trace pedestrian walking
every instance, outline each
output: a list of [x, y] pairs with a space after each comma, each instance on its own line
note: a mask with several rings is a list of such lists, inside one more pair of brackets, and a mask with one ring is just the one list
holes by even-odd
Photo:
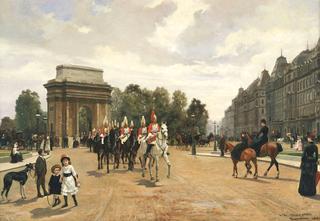
[[221, 153], [220, 154], [221, 157], [224, 157], [224, 151], [226, 139], [224, 135], [222, 134], [219, 141], [219, 148]]
[[316, 193], [316, 177], [317, 173], [318, 157], [318, 149], [316, 145], [314, 143], [315, 136], [313, 133], [309, 133], [307, 139], [307, 143], [303, 151], [303, 152], [300, 169], [301, 167], [301, 174], [298, 192], [303, 196], [314, 196]]
[[50, 178], [49, 185], [49, 193], [53, 195], [54, 204], [51, 206], [54, 207], [60, 204], [61, 202], [59, 195], [61, 195], [61, 185], [60, 181], [61, 179], [61, 175], [60, 173], [62, 168], [59, 164], [55, 164], [57, 165], [52, 166], [51, 170], [52, 174]]
[[62, 208], [68, 207], [68, 193], [72, 196], [74, 203], [75, 206], [78, 206], [78, 201], [77, 203], [76, 195], [78, 191], [79, 182], [78, 181], [78, 176], [74, 168], [71, 164], [71, 160], [69, 156], [65, 155], [61, 155], [62, 171], [62, 175], [60, 179], [60, 181], [62, 184], [61, 188], [61, 192], [64, 198], [64, 204]]
[[38, 152], [39, 155], [36, 161], [35, 168], [35, 173], [37, 177], [37, 183], [36, 181], [37, 187], [37, 196], [39, 197], [43, 197], [43, 196], [40, 191], [40, 186], [41, 186], [45, 197], [46, 195], [47, 197], [48, 193], [45, 187], [45, 178], [47, 171], [47, 167], [46, 160], [44, 157], [44, 151], [41, 149], [39, 149]]

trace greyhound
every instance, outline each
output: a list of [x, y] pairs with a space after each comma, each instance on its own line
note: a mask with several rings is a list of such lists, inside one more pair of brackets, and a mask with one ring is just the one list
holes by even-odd
[[2, 198], [4, 199], [4, 192], [5, 194], [6, 200], [8, 197], [8, 193], [11, 187], [13, 180], [18, 181], [20, 184], [20, 194], [22, 199], [26, 199], [25, 190], [24, 186], [28, 178], [28, 174], [34, 169], [34, 165], [31, 163], [24, 165], [27, 167], [23, 170], [18, 172], [10, 172], [5, 175], [3, 180], [4, 184], [3, 189], [1, 193]]

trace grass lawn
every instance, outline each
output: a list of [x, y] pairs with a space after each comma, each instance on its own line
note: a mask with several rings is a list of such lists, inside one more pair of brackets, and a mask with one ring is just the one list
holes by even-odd
[[[0, 157], [5, 157], [10, 156], [10, 153], [12, 152], [8, 151], [1, 151], [0, 153]], [[20, 152], [24, 155], [29, 153], [31, 152], [25, 151]]]

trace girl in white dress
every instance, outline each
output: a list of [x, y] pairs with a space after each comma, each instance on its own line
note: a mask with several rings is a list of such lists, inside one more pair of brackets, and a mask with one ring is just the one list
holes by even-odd
[[61, 182], [62, 184], [61, 189], [61, 193], [64, 197], [65, 204], [61, 207], [64, 208], [68, 206], [68, 195], [69, 193], [72, 197], [74, 201], [74, 205], [78, 207], [78, 203], [76, 199], [76, 194], [78, 191], [78, 187], [77, 189], [78, 183], [78, 178], [73, 166], [71, 165], [71, 161], [69, 157], [66, 155], [62, 155], [61, 158], [62, 167], [61, 174]]

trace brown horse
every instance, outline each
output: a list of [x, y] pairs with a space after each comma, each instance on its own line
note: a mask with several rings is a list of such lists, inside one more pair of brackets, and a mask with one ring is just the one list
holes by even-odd
[[[281, 152], [283, 151], [282, 145], [280, 143], [272, 142], [267, 142], [267, 143], [262, 145], [260, 148], [260, 152], [258, 157], [262, 157], [269, 156], [271, 160], [270, 164], [267, 170], [265, 171], [264, 176], [268, 176], [267, 175], [269, 171], [272, 167], [274, 165], [276, 166], [277, 172], [276, 179], [280, 178], [279, 177], [280, 172], [279, 171], [279, 165], [276, 159], [277, 155]], [[253, 143], [253, 139], [247, 134], [248, 144], [250, 147]]]
[[[245, 165], [247, 169], [247, 171], [244, 177], [247, 177], [248, 173], [252, 174], [251, 173], [251, 166], [250, 161], [252, 161], [255, 167], [255, 169], [254, 178], [257, 179], [258, 177], [258, 172], [257, 163], [256, 152], [251, 148], [245, 148], [247, 149], [243, 150], [240, 156], [240, 160], [235, 159], [231, 157], [231, 158], [233, 162], [233, 172], [232, 177], [233, 175], [236, 179], [238, 175], [237, 167], [237, 163], [240, 161], [245, 161]], [[234, 149], [234, 144], [233, 146], [230, 142], [226, 142], [225, 144], [225, 148], [224, 150], [225, 152], [230, 151], [230, 154], [233, 149]]]

